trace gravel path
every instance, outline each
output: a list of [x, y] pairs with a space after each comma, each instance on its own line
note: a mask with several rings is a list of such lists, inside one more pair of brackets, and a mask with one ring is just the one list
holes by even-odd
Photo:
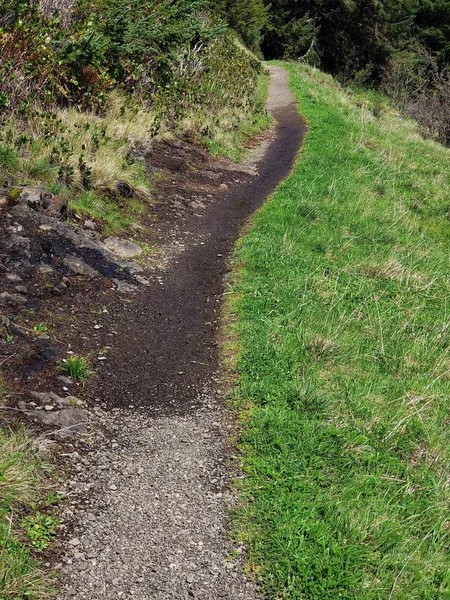
[[[241, 571], [240, 548], [232, 548], [224, 529], [224, 506], [230, 502], [225, 487], [229, 452], [223, 444], [229, 433], [226, 426], [217, 419], [220, 411], [211, 393], [204, 393], [199, 400], [202, 406], [194, 415], [185, 417], [151, 418], [121, 409], [111, 413], [97, 411], [97, 427], [107, 427], [108, 437], [89, 456], [78, 475], [71, 480], [73, 505], [65, 515], [69, 520], [74, 509], [78, 517], [77, 531], [70, 539], [63, 569], [69, 581], [62, 589], [61, 598], [100, 599], [134, 598], [141, 600], [180, 600], [186, 598], [252, 600], [257, 597], [253, 585], [245, 580]], [[78, 464], [80, 460], [76, 454], [73, 461]]]
[[[233, 502], [228, 490], [232, 449], [228, 445], [231, 431], [220, 391], [214, 381], [217, 375], [217, 354], [210, 325], [204, 347], [201, 334], [197, 345], [191, 344], [188, 355], [180, 340], [190, 339], [185, 323], [173, 328], [170, 353], [164, 360], [168, 363], [165, 382], [161, 370], [164, 336], [146, 339], [162, 345], [156, 348], [155, 386], [151, 381], [153, 348], [140, 351], [146, 340], [143, 309], [134, 334], [132, 328], [125, 331], [133, 343], [123, 352], [121, 369], [114, 370], [115, 397], [123, 400], [99, 404], [94, 413], [94, 443], [84, 456], [75, 453], [71, 456], [76, 474], [69, 483], [71, 502], [65, 513], [66, 521], [74, 524], [62, 563], [57, 566], [62, 574], [61, 599], [115, 600], [119, 599], [158, 600], [208, 599], [255, 600], [258, 596], [255, 586], [243, 575], [243, 548], [233, 546], [227, 536], [227, 509]], [[263, 197], [250, 197], [232, 224], [233, 228], [227, 238], [225, 220], [211, 228], [211, 238], [224, 241], [226, 252], [248, 213], [255, 208], [288, 172], [300, 144], [303, 129], [288, 89], [284, 70], [273, 66], [269, 108], [280, 124], [277, 136], [262, 161], [258, 179], [262, 185], [246, 188]], [[217, 310], [226, 265], [220, 248], [213, 245], [208, 251], [214, 259], [214, 269], [203, 278], [213, 291], [197, 286], [195, 295], [191, 294], [192, 279], [187, 278], [184, 293], [180, 286], [181, 278], [169, 274], [164, 293], [170, 301], [188, 304], [190, 298], [216, 307], [197, 310]], [[174, 267], [197, 274], [208, 262], [204, 256], [200, 264], [189, 264], [189, 256], [194, 261], [198, 252], [188, 248], [185, 259]], [[189, 379], [184, 364], [201, 364], [203, 359], [207, 362]], [[194, 328], [196, 311], [193, 303], [188, 312]], [[149, 406], [144, 408], [145, 385], [148, 385]], [[211, 214], [211, 222], [221, 214], [219, 205]], [[224, 207], [236, 199], [224, 196]], [[245, 202], [246, 192], [244, 188], [238, 202]], [[164, 313], [164, 299], [162, 295], [160, 315]], [[137, 410], [130, 403], [142, 407]]]

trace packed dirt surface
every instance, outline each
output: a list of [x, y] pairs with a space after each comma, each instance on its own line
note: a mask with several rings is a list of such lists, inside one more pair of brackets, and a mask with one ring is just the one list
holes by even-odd
[[[0, 347], [0, 357], [13, 389], [9, 401], [10, 411], [17, 411], [64, 443], [61, 452], [70, 473], [60, 541], [60, 562], [53, 566], [60, 575], [60, 598], [163, 600], [202, 599], [254, 600], [259, 594], [243, 573], [245, 549], [230, 543], [226, 514], [234, 499], [227, 486], [237, 470], [230, 444], [232, 425], [223, 405], [217, 344], [220, 309], [229, 254], [245, 222], [289, 173], [299, 149], [305, 129], [287, 85], [287, 74], [280, 67], [271, 67], [271, 85], [268, 107], [278, 125], [260, 139], [243, 166], [216, 159], [188, 140], [167, 140], [154, 145], [144, 156], [150, 176], [157, 175], [156, 204], [149, 208], [147, 240], [153, 254], [133, 256], [136, 248], [116, 239], [103, 240], [90, 221], [74, 231], [54, 217], [19, 206], [0, 214], [0, 224], [8, 233], [0, 242], [0, 272], [5, 308], [0, 324], [16, 343]], [[92, 373], [86, 384], [74, 383], [54, 368], [68, 352], [90, 357]], [[41, 331], [40, 321], [52, 324], [52, 332]], [[11, 255], [11, 245], [18, 244], [17, 253]], [[28, 253], [23, 261], [22, 245]]]
[[286, 83], [286, 76], [283, 69], [273, 67], [269, 104], [271, 111], [279, 125], [277, 133], [258, 166], [259, 176], [246, 176], [248, 181], [232, 187], [222, 183], [224, 190], [209, 206], [204, 207], [202, 217], [191, 219], [187, 235], [183, 241], [183, 251], [175, 255], [168, 268], [159, 274], [158, 281], [134, 302], [125, 319], [116, 313], [113, 318], [117, 334], [105, 365], [101, 385], [101, 394], [109, 406], [124, 407], [132, 404], [162, 415], [191, 413], [197, 402], [198, 390], [210, 379], [217, 368], [218, 359], [216, 337], [224, 275], [227, 270], [227, 259], [241, 228], [251, 214], [288, 174], [299, 147], [303, 126]]

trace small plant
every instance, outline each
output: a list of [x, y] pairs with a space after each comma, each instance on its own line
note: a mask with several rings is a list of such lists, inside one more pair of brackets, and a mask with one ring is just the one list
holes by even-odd
[[5, 332], [5, 340], [7, 344], [12, 344], [13, 342], [13, 335], [11, 333], [7, 332]]
[[60, 370], [64, 373], [70, 377], [75, 381], [81, 381], [87, 376], [89, 364], [86, 358], [79, 356], [72, 356], [64, 361], [64, 363], [60, 366]]
[[7, 170], [16, 168], [18, 163], [18, 155], [16, 151], [12, 147], [0, 145], [0, 167], [1, 167]]
[[48, 332], [48, 328], [46, 324], [42, 323], [37, 323], [33, 328], [33, 332], [41, 334], [47, 333]]
[[39, 552], [43, 551], [48, 547], [56, 533], [56, 530], [60, 523], [59, 519], [37, 512], [33, 515], [26, 517], [21, 521], [21, 525], [25, 530], [30, 540], [32, 546]]
[[53, 491], [49, 491], [46, 496], [44, 502], [45, 506], [48, 507], [55, 506], [59, 504], [65, 497], [66, 496], [62, 493], [56, 493], [56, 495]]

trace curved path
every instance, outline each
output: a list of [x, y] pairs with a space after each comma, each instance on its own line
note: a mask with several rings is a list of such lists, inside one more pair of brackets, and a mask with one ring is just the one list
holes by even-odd
[[[75, 528], [62, 568], [66, 580], [61, 591], [61, 598], [163, 600], [202, 599], [255, 600], [257, 592], [242, 574], [238, 548], [231, 547], [224, 526], [226, 507], [229, 501], [226, 490], [229, 449], [226, 445], [228, 434], [219, 391], [213, 381], [218, 369], [218, 354], [214, 341], [227, 258], [247, 218], [289, 173], [299, 149], [305, 129], [288, 88], [286, 71], [278, 67], [271, 67], [271, 85], [268, 107], [278, 123], [277, 133], [259, 166], [259, 176], [250, 182], [225, 192], [209, 207], [196, 232], [197, 243], [186, 250], [163, 276], [162, 284], [151, 285], [143, 298], [124, 315], [114, 343], [122, 351], [102, 380], [103, 394], [111, 409], [107, 411], [97, 410], [98, 425], [110, 433], [78, 465], [78, 475], [71, 480], [73, 504], [66, 517], [75, 518]], [[146, 410], [136, 411], [129, 408], [129, 404]]]

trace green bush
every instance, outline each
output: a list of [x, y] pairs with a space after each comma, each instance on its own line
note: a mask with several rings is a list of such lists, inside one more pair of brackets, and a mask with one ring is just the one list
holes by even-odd
[[160, 96], [170, 94], [175, 100], [196, 86], [208, 67], [205, 61], [211, 46], [227, 35], [225, 23], [207, 11], [207, 0], [164, 0], [160, 1], [120, 0], [116, 2], [78, 0], [71, 9], [70, 18], [57, 13], [50, 16], [41, 12], [35, 3], [27, 3], [15, 0], [11, 7], [0, 11], [0, 49], [3, 58], [0, 68], [0, 109], [25, 109], [30, 96], [47, 106], [55, 103], [61, 105], [75, 104], [84, 107], [102, 107], [106, 91], [118, 86], [152, 104]]

